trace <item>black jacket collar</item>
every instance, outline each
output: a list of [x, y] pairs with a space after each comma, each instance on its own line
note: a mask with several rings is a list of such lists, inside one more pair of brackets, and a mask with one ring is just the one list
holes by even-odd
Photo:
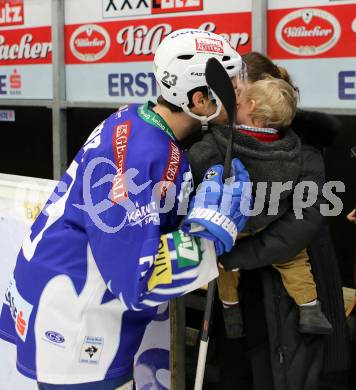
[[331, 145], [341, 130], [341, 123], [337, 117], [324, 113], [313, 111], [298, 110], [293, 122], [291, 126], [301, 139], [303, 143], [309, 144], [315, 147], [320, 148], [326, 147]]

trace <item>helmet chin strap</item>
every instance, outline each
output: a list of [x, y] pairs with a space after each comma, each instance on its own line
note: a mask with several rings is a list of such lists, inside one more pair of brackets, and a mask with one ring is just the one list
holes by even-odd
[[202, 131], [208, 130], [208, 122], [217, 117], [218, 117], [221, 111], [222, 107], [222, 103], [218, 97], [211, 91], [213, 96], [213, 100], [217, 101], [216, 102], [217, 107], [215, 113], [209, 116], [203, 115], [205, 116], [201, 116], [193, 113], [189, 108], [187, 103], [183, 103], [182, 102], [181, 107], [185, 113], [191, 117], [200, 121], [202, 126]]

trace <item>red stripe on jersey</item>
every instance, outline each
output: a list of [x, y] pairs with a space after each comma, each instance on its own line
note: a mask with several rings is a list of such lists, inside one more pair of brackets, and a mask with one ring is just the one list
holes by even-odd
[[165, 197], [168, 189], [171, 184], [175, 182], [177, 176], [182, 162], [182, 152], [179, 148], [174, 142], [170, 141], [170, 156], [163, 175], [161, 180], [160, 193], [160, 198]]
[[113, 181], [112, 192], [112, 199], [113, 203], [118, 203], [127, 199], [128, 199], [128, 193], [126, 185], [125, 176], [125, 161], [126, 157], [128, 140], [130, 135], [131, 127], [131, 121], [127, 121], [119, 125], [115, 126], [113, 137], [113, 144], [112, 142], [114, 156], [117, 170]]

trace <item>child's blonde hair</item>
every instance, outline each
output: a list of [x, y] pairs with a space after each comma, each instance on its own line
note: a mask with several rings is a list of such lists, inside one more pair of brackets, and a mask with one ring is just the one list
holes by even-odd
[[271, 76], [266, 76], [265, 78], [248, 85], [247, 88], [242, 91], [242, 98], [249, 100], [254, 100], [256, 103], [255, 108], [251, 114], [251, 119], [261, 121], [265, 127], [270, 127], [278, 129], [282, 129], [290, 125], [296, 113], [297, 101], [297, 93], [290, 84], [283, 80], [275, 78]]

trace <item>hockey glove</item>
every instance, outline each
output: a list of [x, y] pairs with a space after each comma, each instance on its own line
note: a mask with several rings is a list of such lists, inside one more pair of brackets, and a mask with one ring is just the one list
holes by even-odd
[[231, 250], [234, 244], [237, 235], [244, 227], [249, 218], [241, 213], [246, 213], [250, 206], [252, 198], [250, 181], [248, 172], [240, 160], [236, 158], [232, 160], [232, 176], [223, 184], [223, 165], [214, 165], [205, 173], [204, 180], [198, 188], [196, 194], [192, 199], [190, 205], [190, 209], [186, 218], [183, 222], [181, 229], [188, 234], [207, 238], [214, 241], [216, 249], [217, 255], [220, 255]]

